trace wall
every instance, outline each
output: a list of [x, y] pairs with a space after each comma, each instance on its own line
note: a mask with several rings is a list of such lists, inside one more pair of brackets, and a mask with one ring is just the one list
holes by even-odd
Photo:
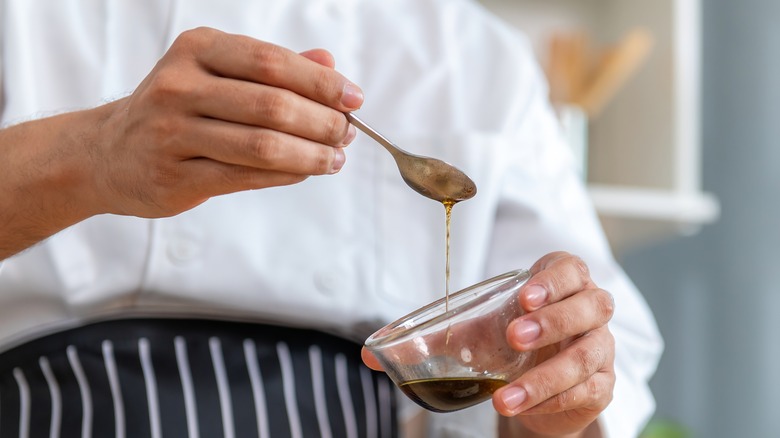
[[658, 416], [678, 420], [692, 429], [697, 437], [780, 437], [780, 229], [780, 25], [780, 2], [769, 0], [707, 0], [703, 2], [704, 55], [703, 60], [703, 186], [719, 198], [722, 209], [721, 219], [695, 236], [666, 241], [623, 255], [623, 264], [652, 306], [668, 346], [652, 385], [658, 401]]

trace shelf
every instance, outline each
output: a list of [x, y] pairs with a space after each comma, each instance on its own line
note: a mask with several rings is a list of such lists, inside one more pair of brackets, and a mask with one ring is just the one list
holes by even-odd
[[612, 249], [618, 258], [625, 253], [635, 248], [658, 243], [681, 236], [691, 236], [697, 234], [703, 226], [718, 220], [720, 213], [720, 205], [716, 198], [710, 194], [701, 192], [690, 192], [595, 184], [589, 184], [588, 189], [595, 206]]
[[721, 213], [717, 198], [701, 189], [700, 87], [701, 43], [701, 0], [660, 0], [649, 2], [618, 2], [611, 0], [479, 0], [488, 8], [529, 37], [541, 64], [545, 64], [549, 37], [563, 31], [586, 31], [595, 44], [610, 45], [634, 29], [641, 28], [649, 32], [654, 40], [652, 50], [641, 67], [618, 91], [597, 118], [586, 121], [586, 140], [572, 142], [576, 154], [582, 160], [588, 188], [612, 246], [618, 252], [655, 241], [695, 233], [704, 225], [716, 221]]
[[639, 219], [665, 221], [681, 224], [705, 224], [713, 222], [719, 217], [720, 209], [718, 201], [710, 194], [702, 192], [685, 192], [645, 188], [612, 186], [597, 184], [589, 184], [588, 189], [596, 208], [600, 215], [614, 218]]
[[678, 236], [691, 236], [697, 234], [704, 225], [715, 222], [720, 217], [720, 205], [717, 199], [709, 193], [701, 192], [690, 192], [623, 186], [614, 186], [599, 184], [589, 184], [588, 189], [613, 251], [618, 257], [635, 248], [671, 239]]

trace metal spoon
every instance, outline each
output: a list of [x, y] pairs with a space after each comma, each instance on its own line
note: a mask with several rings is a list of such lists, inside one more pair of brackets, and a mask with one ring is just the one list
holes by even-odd
[[344, 113], [349, 121], [380, 144], [393, 156], [402, 178], [408, 186], [420, 194], [431, 199], [444, 203], [454, 203], [469, 199], [475, 195], [477, 191], [475, 183], [459, 169], [443, 161], [433, 158], [412, 154], [405, 151], [392, 143], [353, 114]]

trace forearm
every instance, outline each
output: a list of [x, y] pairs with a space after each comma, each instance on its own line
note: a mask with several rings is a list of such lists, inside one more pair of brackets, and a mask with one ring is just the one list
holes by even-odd
[[62, 230], [99, 212], [93, 194], [90, 167], [90, 143], [95, 141], [95, 133], [100, 125], [103, 109], [98, 109], [70, 113], [24, 123], [0, 130], [0, 260], [7, 258]]

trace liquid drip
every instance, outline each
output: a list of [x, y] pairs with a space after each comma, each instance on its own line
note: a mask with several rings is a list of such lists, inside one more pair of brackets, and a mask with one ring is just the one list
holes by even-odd
[[445, 311], [449, 311], [449, 294], [450, 272], [450, 229], [452, 209], [456, 202], [454, 201], [444, 201], [443, 204], [445, 208], [446, 241], [445, 256]]
[[[449, 312], [449, 307], [450, 259], [450, 229], [452, 209], [456, 202], [456, 201], [447, 200], [443, 202], [445, 209], [445, 220], [446, 236], [445, 240], [446, 244], [445, 249], [445, 312]], [[445, 339], [445, 351], [448, 351], [449, 340], [452, 334], [449, 326], [448, 326]]]
[[491, 397], [492, 393], [499, 388], [507, 384], [504, 380], [479, 377], [466, 378], [462, 377], [452, 378], [424, 379], [405, 382], [399, 385], [400, 389], [410, 398], [423, 407], [434, 412], [451, 412], [466, 408], [481, 402]]

